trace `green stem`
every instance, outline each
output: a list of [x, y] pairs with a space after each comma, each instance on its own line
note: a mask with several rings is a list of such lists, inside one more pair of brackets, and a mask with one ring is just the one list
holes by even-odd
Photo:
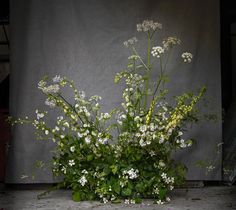
[[148, 95], [149, 81], [150, 74], [151, 64], [150, 60], [151, 56], [151, 37], [149, 31], [148, 33], [148, 41], [147, 56], [147, 66], [148, 68], [146, 72], [146, 76], [145, 91], [144, 107], [145, 111], [146, 110], [148, 98]]

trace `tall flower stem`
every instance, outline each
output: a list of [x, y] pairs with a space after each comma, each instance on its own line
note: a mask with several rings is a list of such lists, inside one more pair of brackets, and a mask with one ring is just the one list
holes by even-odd
[[151, 61], [150, 63], [151, 57], [151, 39], [150, 32], [147, 33], [148, 41], [147, 56], [147, 67], [148, 67], [146, 72], [146, 76], [145, 91], [144, 107], [145, 111], [146, 110], [148, 98], [148, 91], [149, 85], [149, 81], [151, 66]]

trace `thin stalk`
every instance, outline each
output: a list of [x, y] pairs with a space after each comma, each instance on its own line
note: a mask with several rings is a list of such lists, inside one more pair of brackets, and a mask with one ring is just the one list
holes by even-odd
[[84, 124], [84, 123], [82, 119], [77, 112], [73, 106], [60, 94], [58, 94], [59, 97], [68, 105], [69, 105], [70, 108], [75, 112], [82, 123]]
[[151, 65], [151, 61], [150, 63], [151, 57], [151, 39], [149, 31], [148, 33], [148, 41], [147, 56], [147, 65], [148, 69], [146, 73], [146, 77], [145, 90], [144, 108], [146, 110], [148, 98], [148, 94], [149, 82], [150, 73]]

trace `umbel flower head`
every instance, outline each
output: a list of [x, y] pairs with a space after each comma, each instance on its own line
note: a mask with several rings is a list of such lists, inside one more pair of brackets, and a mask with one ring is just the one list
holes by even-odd
[[158, 29], [162, 29], [162, 24], [158, 22], [154, 22], [153, 20], [145, 20], [141, 23], [137, 24], [137, 31], [139, 32], [156, 31]]
[[190, 63], [192, 61], [193, 57], [193, 55], [192, 54], [188, 52], [184, 52], [182, 55], [182, 57], [184, 61], [185, 62]]
[[152, 48], [153, 50], [151, 52], [151, 54], [155, 57], [160, 58], [160, 55], [164, 53], [164, 48], [161, 47], [161, 46], [157, 46]]

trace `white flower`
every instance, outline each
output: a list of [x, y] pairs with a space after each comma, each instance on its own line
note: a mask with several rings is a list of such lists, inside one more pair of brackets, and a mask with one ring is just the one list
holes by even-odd
[[132, 38], [124, 42], [124, 46], [128, 47], [132, 46], [138, 41], [136, 37], [132, 37]]
[[159, 143], [162, 144], [163, 143], [165, 139], [163, 135], [162, 134], [159, 140]]
[[165, 204], [164, 203], [164, 202], [160, 200], [159, 200], [155, 202], [159, 205]]
[[77, 181], [82, 185], [80, 186], [84, 186], [87, 182], [87, 180], [85, 176], [84, 175]]
[[164, 39], [162, 43], [164, 48], [167, 49], [171, 48], [175, 45], [180, 45], [181, 44], [181, 40], [176, 37], [169, 37], [165, 39]]
[[162, 24], [157, 22], [153, 22], [153, 20], [145, 20], [141, 23], [137, 24], [137, 31], [139, 32], [143, 32], [141, 31], [146, 32], [151, 30], [156, 31], [158, 29], [162, 29]]
[[91, 138], [88, 136], [86, 138], [85, 136], [85, 141], [88, 145], [91, 141]]
[[140, 130], [143, 134], [147, 129], [147, 126], [146, 125], [142, 125], [140, 128]]
[[216, 168], [214, 167], [216, 166], [210, 165], [206, 167], [207, 172], [211, 172], [212, 171]]
[[65, 121], [64, 126], [69, 127], [69, 123], [67, 121], [66, 123]]
[[125, 199], [124, 202], [126, 204], [130, 204], [130, 200], [129, 199]]
[[61, 170], [65, 175], [66, 173], [66, 168], [63, 166]]
[[62, 140], [65, 136], [66, 135], [60, 135], [60, 137]]
[[45, 87], [42, 89], [43, 93], [47, 94], [51, 94], [58, 93], [60, 89], [59, 85], [57, 84], [53, 84], [55, 85], [50, 85], [47, 87]]
[[134, 179], [138, 177], [139, 170], [137, 169], [135, 169], [131, 168], [131, 169], [127, 171], [128, 170], [123, 171], [123, 175], [128, 175], [129, 179]]
[[164, 48], [163, 48], [160, 46], [155, 46], [157, 47], [153, 47], [151, 53], [154, 57], [160, 58], [161, 54], [165, 53], [164, 52]]
[[139, 143], [141, 147], [146, 146], [146, 144], [144, 140], [142, 139], [140, 139]]
[[190, 63], [192, 61], [193, 55], [191, 53], [187, 52], [186, 52], [182, 54], [182, 59], [183, 57], [184, 62], [186, 62]]
[[71, 152], [74, 152], [75, 150], [75, 146], [71, 146], [70, 149]]
[[[45, 116], [44, 113], [35, 112], [37, 113], [37, 118], [38, 120], [44, 117]], [[37, 111], [37, 110], [36, 109], [36, 111]]]
[[108, 203], [108, 199], [104, 197], [102, 199], [103, 203]]
[[47, 130], [45, 130], [45, 135], [48, 135], [49, 133], [49, 131]]
[[79, 91], [79, 95], [81, 99], [84, 99], [85, 97], [86, 96], [84, 91]]
[[75, 161], [73, 160], [69, 160], [68, 164], [71, 166], [75, 165]]
[[81, 173], [84, 174], [88, 174], [88, 171], [85, 169], [83, 169]]
[[162, 167], [160, 168], [165, 167], [166, 164], [161, 160], [159, 162], [159, 167]]
[[82, 134], [78, 132], [77, 134], [79, 138], [82, 138], [84, 136]]
[[45, 102], [45, 105], [47, 105], [51, 108], [54, 108], [56, 105], [55, 101], [51, 99], [49, 99], [47, 98]]
[[152, 157], [156, 155], [154, 151], [150, 151], [149, 153]]
[[55, 83], [60, 83], [63, 79], [59, 76], [61, 75], [57, 75], [51, 80]]
[[44, 88], [47, 83], [43, 80], [41, 80], [40, 82], [39, 80], [38, 87], [39, 89], [43, 89], [43, 86]]
[[166, 201], [169, 202], [172, 200], [168, 197], [166, 197]]

